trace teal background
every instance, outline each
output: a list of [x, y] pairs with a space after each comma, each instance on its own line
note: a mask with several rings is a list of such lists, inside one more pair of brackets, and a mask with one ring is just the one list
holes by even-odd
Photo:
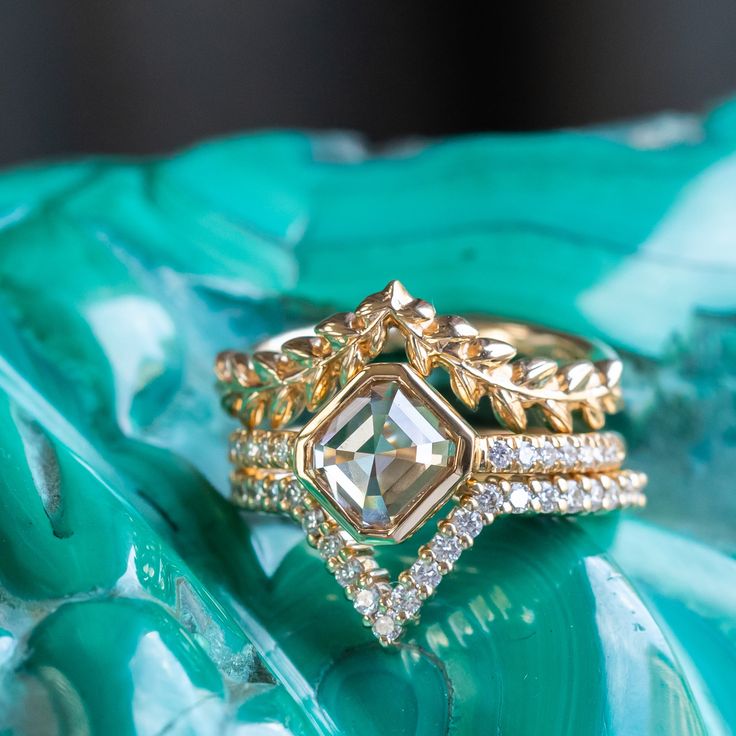
[[[731, 473], [736, 452], [736, 107], [730, 102], [700, 119], [666, 118], [587, 132], [477, 136], [370, 152], [356, 139], [342, 134], [265, 133], [209, 142], [161, 160], [86, 159], [7, 170], [0, 178], [0, 733], [5, 734], [513, 734], [726, 734], [736, 726], [736, 497]], [[612, 422], [630, 441], [632, 466], [651, 474], [650, 503], [644, 513], [581, 519], [504, 519], [485, 532], [425, 609], [422, 622], [396, 652], [381, 650], [301, 535], [289, 522], [239, 513], [226, 502], [225, 441], [233, 423], [218, 410], [211, 367], [216, 352], [355, 304], [396, 277], [443, 312], [480, 311], [521, 318], [604, 338], [625, 351], [627, 410]], [[416, 544], [381, 553], [392, 568], [408, 564]]]

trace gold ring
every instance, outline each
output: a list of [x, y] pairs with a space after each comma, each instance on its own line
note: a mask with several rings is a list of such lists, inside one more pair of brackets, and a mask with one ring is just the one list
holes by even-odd
[[[316, 326], [310, 334], [276, 336], [249, 355], [228, 350], [217, 357], [216, 373], [223, 406], [247, 427], [232, 434], [230, 449], [233, 500], [249, 509], [290, 514], [297, 519], [377, 638], [384, 644], [396, 642], [406, 623], [417, 619], [420, 606], [485, 525], [499, 515], [513, 513], [590, 513], [644, 504], [645, 475], [620, 469], [626, 452], [621, 437], [614, 432], [573, 431], [575, 421], [587, 429], [601, 430], [607, 414], [619, 409], [621, 362], [609, 348], [577, 337], [518, 323], [437, 316], [432, 305], [413, 297], [396, 281], [363, 301], [354, 312], [337, 314]], [[420, 548], [418, 559], [392, 586], [387, 571], [379, 569], [372, 554], [374, 545], [404, 542], [442, 510], [433, 540]], [[500, 427], [482, 429], [467, 419], [467, 409], [476, 410], [485, 396]], [[436, 367], [446, 372], [455, 405], [442, 395], [427, 379]], [[379, 355], [404, 347], [407, 362], [379, 362]], [[292, 428], [304, 412], [312, 413], [300, 429]]]

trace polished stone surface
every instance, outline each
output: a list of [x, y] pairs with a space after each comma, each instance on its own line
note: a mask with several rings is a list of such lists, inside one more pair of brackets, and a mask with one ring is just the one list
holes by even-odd
[[[0, 733], [242, 736], [254, 734], [543, 735], [725, 734], [736, 730], [736, 550], [733, 469], [736, 465], [736, 104], [728, 103], [699, 118], [655, 120], [592, 132], [468, 137], [431, 144], [405, 144], [374, 154], [351, 136], [272, 133], [209, 142], [172, 157], [145, 161], [91, 159], [6, 171], [0, 178]], [[445, 312], [479, 311], [533, 320], [603, 338], [626, 350], [626, 411], [612, 423], [627, 436], [633, 466], [650, 474], [648, 509], [606, 519], [500, 519], [478, 537], [397, 653], [384, 652], [357, 620], [352, 606], [294, 525], [238, 512], [227, 503], [226, 441], [233, 424], [221, 413], [211, 384], [214, 353], [353, 306], [394, 277]], [[421, 539], [379, 550], [379, 562], [395, 571], [410, 565]]]
[[452, 473], [458, 443], [438, 414], [419, 397], [413, 395], [397, 381], [383, 379], [370, 382], [345, 402], [343, 406], [316, 434], [313, 453], [313, 468], [322, 485], [322, 489], [353, 523], [359, 533], [388, 532]]

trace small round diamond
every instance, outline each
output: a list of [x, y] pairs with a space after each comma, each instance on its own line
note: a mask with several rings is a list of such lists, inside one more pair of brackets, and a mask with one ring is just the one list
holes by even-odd
[[449, 537], [441, 534], [436, 534], [430, 544], [430, 546], [436, 559], [441, 562], [447, 563], [451, 563], [457, 560], [460, 556], [462, 552], [462, 546], [459, 540], [455, 537]]
[[604, 492], [603, 487], [599, 480], [593, 479], [591, 482], [590, 496], [591, 506], [592, 510], [600, 510], [603, 504]]
[[594, 462], [594, 457], [593, 450], [589, 445], [584, 445], [579, 448], [578, 454], [580, 463], [584, 466], [588, 467], [592, 466]]
[[355, 582], [362, 572], [362, 566], [359, 560], [355, 558], [350, 558], [336, 568], [334, 575], [337, 581], [341, 586], [345, 587]]
[[490, 446], [489, 457], [492, 464], [497, 470], [502, 470], [508, 468], [511, 464], [513, 460], [513, 451], [506, 443], [496, 439]]
[[477, 512], [471, 509], [459, 508], [454, 513], [451, 520], [459, 534], [475, 537], [479, 534], [483, 527], [483, 521], [481, 515]]
[[599, 445], [595, 445], [591, 450], [592, 458], [592, 463], [597, 466], [604, 464], [605, 460], [605, 453], [603, 448]]
[[390, 599], [390, 607], [398, 613], [402, 613], [408, 617], [414, 616], [418, 611], [421, 605], [421, 601], [418, 592], [415, 588], [402, 584], [398, 584], [392, 592]]
[[524, 483], [516, 482], [511, 484], [511, 489], [509, 495], [509, 501], [512, 507], [513, 513], [522, 513], [528, 509], [530, 498], [528, 487]]
[[288, 467], [290, 459], [289, 444], [285, 438], [279, 438], [274, 444], [272, 451], [272, 457], [275, 464], [280, 467]]
[[324, 512], [320, 509], [308, 509], [302, 518], [302, 526], [305, 531], [310, 532], [318, 531], [319, 526], [324, 520]]
[[338, 534], [330, 534], [320, 538], [317, 545], [318, 553], [325, 559], [336, 556], [343, 547], [343, 541]]
[[611, 442], [605, 449], [605, 459], [608, 464], [615, 464], [621, 460], [621, 448], [617, 442]]
[[540, 458], [541, 458], [544, 468], [547, 469], [553, 468], [558, 462], [560, 458], [560, 453], [549, 440], [545, 440], [538, 452]]
[[530, 442], [525, 440], [520, 443], [517, 454], [518, 461], [522, 468], [526, 470], [530, 469], [535, 463], [538, 457], [537, 450]]
[[625, 476], [621, 476], [618, 480], [618, 484], [620, 489], [619, 497], [619, 501], [622, 506], [630, 504], [634, 489], [631, 479]]
[[567, 482], [566, 496], [568, 505], [568, 512], [578, 512], [583, 510], [584, 494], [583, 490], [577, 481], [569, 480]]
[[288, 498], [290, 504], [299, 503], [304, 497], [304, 486], [297, 480], [291, 480], [286, 490], [286, 498]]
[[575, 467], [578, 462], [578, 449], [573, 445], [568, 442], [561, 450], [562, 458], [566, 467], [571, 468]]
[[558, 510], [557, 497], [557, 493], [553, 484], [549, 481], [542, 481], [540, 484], [540, 489], [538, 495], [541, 506], [542, 513], [554, 513]]
[[377, 587], [362, 588], [355, 596], [353, 603], [355, 609], [362, 615], [371, 615], [377, 611], [380, 600], [380, 593]]
[[260, 464], [268, 466], [272, 464], [271, 447], [270, 438], [267, 436], [261, 439], [259, 443], [257, 452], [259, 461]]
[[280, 499], [281, 495], [281, 487], [278, 480], [271, 479], [264, 481], [263, 488], [264, 495], [272, 502], [277, 504]]
[[436, 561], [426, 561], [420, 560], [413, 564], [410, 571], [415, 582], [419, 585], [426, 586], [430, 588], [434, 588], [441, 582], [441, 573]]
[[480, 492], [475, 495], [475, 499], [481, 512], [491, 514], [496, 513], [500, 510], [502, 502], [502, 495], [497, 485], [493, 483], [479, 484]]
[[401, 632], [401, 627], [397, 620], [387, 614], [376, 616], [372, 630], [377, 637], [390, 641], [397, 639]]
[[246, 464], [253, 464], [259, 458], [259, 444], [253, 437], [249, 437], [245, 443], [244, 450], [244, 456]]
[[615, 482], [611, 482], [608, 488], [605, 493], [605, 502], [608, 508], [614, 508], [618, 505], [620, 500], [619, 495], [619, 487]]

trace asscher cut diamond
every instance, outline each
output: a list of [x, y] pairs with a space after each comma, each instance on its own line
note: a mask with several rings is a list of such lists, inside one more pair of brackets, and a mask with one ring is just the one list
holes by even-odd
[[398, 381], [385, 378], [368, 382], [345, 401], [343, 405], [316, 434], [313, 447], [312, 466], [322, 490], [342, 512], [359, 533], [390, 533], [422, 499], [444, 484], [450, 487], [458, 446], [457, 439], [452, 430], [424, 399], [407, 389]]

